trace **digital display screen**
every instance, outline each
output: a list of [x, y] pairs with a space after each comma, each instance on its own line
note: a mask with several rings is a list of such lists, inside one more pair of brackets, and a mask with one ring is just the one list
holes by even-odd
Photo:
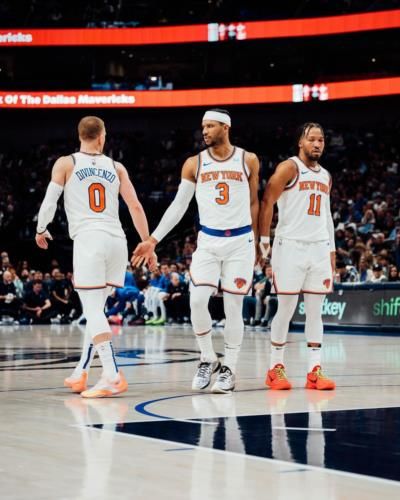
[[258, 104], [321, 101], [390, 95], [400, 94], [400, 77], [348, 81], [318, 84], [309, 83], [290, 85], [205, 89], [180, 90], [106, 91], [59, 91], [55, 92], [37, 91], [28, 92], [24, 91], [0, 91], [0, 109], [9, 108], [29, 109], [36, 108], [158, 108], [204, 106], [217, 105]]
[[156, 27], [116, 28], [44, 29], [0, 29], [0, 46], [80, 46], [168, 44], [207, 42], [213, 43], [234, 40], [239, 41], [257, 39], [299, 37], [329, 35], [398, 28], [400, 27], [400, 9], [374, 12], [323, 17], [283, 20], [218, 23]]

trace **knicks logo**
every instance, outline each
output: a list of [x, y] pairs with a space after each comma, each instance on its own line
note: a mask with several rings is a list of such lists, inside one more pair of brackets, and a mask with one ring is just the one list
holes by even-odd
[[328, 289], [329, 289], [331, 284], [331, 280], [330, 279], [326, 279], [323, 281], [323, 285]]
[[238, 289], [244, 288], [242, 287], [245, 286], [247, 282], [245, 279], [241, 278], [236, 278], [235, 277], [234, 282]]

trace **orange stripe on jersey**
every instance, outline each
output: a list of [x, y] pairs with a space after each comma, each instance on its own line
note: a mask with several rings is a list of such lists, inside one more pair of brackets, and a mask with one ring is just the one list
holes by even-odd
[[248, 180], [249, 178], [249, 173], [247, 171], [245, 163], [245, 154], [246, 152], [243, 148], [242, 157], [242, 168], [247, 178]]
[[198, 157], [198, 163], [195, 177], [196, 183], [197, 181], [200, 173], [201, 165], [201, 152], [199, 152]]
[[293, 180], [292, 179], [293, 184], [288, 183], [290, 184], [288, 186], [284, 188], [284, 191], [287, 191], [293, 189], [297, 184], [299, 180], [300, 175], [299, 168], [297, 164], [294, 160], [290, 160], [295, 164], [297, 173], [295, 178], [293, 183]]
[[225, 162], [231, 159], [234, 155], [236, 151], [236, 146], [234, 146], [233, 149], [232, 153], [226, 158], [222, 160], [220, 159], [215, 158], [212, 154], [210, 148], [207, 148], [207, 153], [209, 154], [210, 158], [217, 162], [221, 162], [219, 163]]

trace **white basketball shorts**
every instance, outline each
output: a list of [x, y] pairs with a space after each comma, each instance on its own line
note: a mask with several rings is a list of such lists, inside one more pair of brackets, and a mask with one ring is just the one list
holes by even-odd
[[192, 263], [190, 269], [190, 273], [192, 282], [194, 286], [208, 285], [217, 288], [220, 280], [222, 290], [233, 294], [246, 295], [251, 287], [252, 282], [255, 258], [255, 245], [253, 232], [237, 236], [227, 237], [212, 236], [200, 231], [198, 235], [197, 248], [192, 257]]
[[125, 238], [117, 237], [103, 231], [94, 230], [81, 232], [75, 237], [73, 251], [74, 285], [75, 289], [88, 289], [103, 288], [107, 286], [123, 287], [128, 259], [128, 255], [127, 242]]
[[332, 292], [333, 282], [333, 278], [330, 257], [330, 245], [329, 241], [312, 242], [306, 242], [275, 237], [272, 250], [272, 257], [271, 262], [275, 289], [277, 294], [298, 294], [301, 292], [319, 294], [326, 294]]

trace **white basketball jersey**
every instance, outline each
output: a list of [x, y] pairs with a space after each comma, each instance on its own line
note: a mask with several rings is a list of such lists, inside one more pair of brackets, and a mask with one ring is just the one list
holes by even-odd
[[120, 181], [112, 159], [102, 154], [89, 154], [80, 152], [73, 154], [74, 166], [72, 174], [64, 188], [64, 204], [69, 226], [69, 232], [72, 239], [80, 232], [93, 230], [102, 230], [119, 237], [125, 237], [119, 218], [119, 195]]
[[251, 224], [249, 177], [249, 169], [245, 163], [244, 158], [245, 151], [241, 148], [234, 147], [232, 155], [224, 161], [214, 159], [208, 149], [199, 153], [196, 189], [196, 198], [198, 206], [201, 225], [220, 230], [233, 229], [246, 226]]
[[313, 170], [308, 167], [297, 157], [289, 158], [296, 163], [297, 169], [297, 176], [285, 189], [278, 200], [278, 222], [275, 233], [279, 237], [295, 240], [314, 242], [318, 241], [329, 240], [329, 236], [327, 220], [327, 211], [330, 210], [330, 199], [331, 177], [328, 171], [319, 165], [317, 170]]

